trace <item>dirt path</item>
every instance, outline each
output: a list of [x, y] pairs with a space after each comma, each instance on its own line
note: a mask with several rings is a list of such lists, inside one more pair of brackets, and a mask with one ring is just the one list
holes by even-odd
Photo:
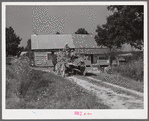
[[[77, 83], [78, 85], [82, 87], [88, 91], [93, 93], [100, 99], [101, 99], [103, 104], [107, 105], [112, 109], [143, 109], [144, 105], [143, 100], [143, 94], [141, 94], [138, 96], [132, 95], [128, 95], [125, 93], [122, 94], [118, 93], [111, 88], [109, 87], [105, 87], [101, 85], [98, 85], [94, 83], [87, 81], [87, 77], [83, 78], [85, 77], [79, 76], [71, 76], [69, 77], [64, 77], [67, 79], [71, 81], [73, 81]], [[52, 70], [47, 69], [43, 70], [48, 72], [55, 73]], [[121, 89], [122, 91], [124, 89], [122, 87]], [[114, 87], [114, 85], [110, 84], [111, 85]], [[117, 87], [115, 86], [115, 88], [119, 88]], [[101, 81], [102, 83], [102, 80], [98, 80]], [[124, 90], [125, 92], [127, 89]], [[118, 89], [120, 90], [120, 88]], [[132, 92], [133, 94], [133, 91]]]
[[120, 94], [116, 92], [114, 92], [111, 88], [107, 88], [102, 86], [98, 86], [83, 79], [77, 78], [79, 77], [71, 76], [73, 77], [68, 77], [69, 80], [76, 82], [76, 83], [84, 88], [89, 91], [94, 93], [99, 99], [102, 99], [104, 104], [109, 106], [113, 109], [143, 109], [143, 97], [139, 97], [139, 98], [132, 95]]
[[124, 87], [113, 84], [112, 84], [108, 82], [104, 82], [101, 80], [90, 77], [86, 77], [89, 79], [93, 80], [97, 82], [101, 82], [107, 85], [109, 85], [119, 89], [125, 91], [132, 93], [141, 97], [143, 97], [144, 94], [142, 93], [131, 89], [125, 88]]

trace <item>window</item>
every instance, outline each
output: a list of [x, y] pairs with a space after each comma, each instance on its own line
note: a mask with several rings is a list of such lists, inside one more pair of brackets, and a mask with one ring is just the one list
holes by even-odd
[[103, 55], [99, 55], [99, 60], [107, 60], [109, 58], [107, 56]]

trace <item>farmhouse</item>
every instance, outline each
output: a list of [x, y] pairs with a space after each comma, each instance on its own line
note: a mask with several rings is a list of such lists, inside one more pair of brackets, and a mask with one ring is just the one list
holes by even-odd
[[69, 47], [76, 50], [76, 54], [78, 54], [84, 58], [84, 56], [88, 56], [88, 60], [89, 60], [91, 64], [95, 64], [103, 55], [109, 52], [109, 49], [105, 48], [99, 48], [96, 43], [94, 39], [95, 38], [91, 36], [93, 35], [89, 35], [73, 34], [75, 35], [67, 34], [60, 34], [52, 35], [48, 34], [50, 35], [31, 35], [31, 46], [32, 50], [34, 53], [35, 65], [38, 66], [53, 66], [52, 62], [52, 58], [51, 54], [52, 50], [55, 54], [59, 51], [63, 49], [65, 44], [68, 43]]

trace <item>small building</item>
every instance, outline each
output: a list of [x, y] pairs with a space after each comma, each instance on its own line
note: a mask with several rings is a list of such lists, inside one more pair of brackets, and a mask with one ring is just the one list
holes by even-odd
[[68, 43], [68, 46], [73, 49], [75, 49], [76, 53], [77, 54], [84, 58], [85, 57], [87, 57], [91, 64], [94, 64], [107, 53], [109, 53], [109, 49], [105, 48], [99, 48], [96, 43], [94, 39], [95, 38], [91, 36], [93, 35], [89, 35], [73, 34], [75, 35], [67, 34], [50, 35], [50, 34], [48, 35], [31, 35], [31, 48], [34, 53], [34, 57], [35, 65], [38, 66], [53, 66], [52, 61], [52, 57], [51, 52], [54, 52], [55, 54], [59, 51], [63, 49], [65, 44]]

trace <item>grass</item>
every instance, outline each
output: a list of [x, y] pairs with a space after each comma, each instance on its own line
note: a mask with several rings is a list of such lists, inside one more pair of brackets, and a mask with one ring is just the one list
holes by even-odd
[[141, 92], [143, 92], [144, 88], [144, 83], [143, 78], [144, 78], [143, 61], [143, 55], [142, 51], [141, 53], [139, 52], [135, 52], [137, 53], [133, 53], [133, 56], [125, 58], [126, 60], [125, 64], [121, 64], [118, 66], [112, 66], [112, 75], [110, 74], [102, 74], [98, 76], [91, 76], [97, 79], [103, 80], [103, 81], [115, 84], [126, 88]]
[[[120, 90], [122, 89], [109, 85], [108, 85], [104, 83], [102, 83], [105, 82], [106, 82], [108, 81], [103, 78], [102, 81], [104, 81], [102, 82], [99, 82], [98, 80], [98, 82], [91, 79], [86, 79], [86, 81], [90, 82], [95, 85], [100, 86], [107, 88], [110, 88], [111, 89], [115, 92], [119, 94], [124, 94], [129, 95], [133, 96], [132, 95], [136, 97], [137, 98], [141, 98], [139, 96], [135, 94], [125, 90]], [[99, 79], [99, 77], [96, 78]], [[116, 85], [118, 85], [117, 83]], [[100, 77], [100, 79], [101, 79], [101, 78]]]
[[29, 65], [29, 61], [26, 57], [26, 59], [22, 59], [18, 60], [12, 64], [11, 65], [7, 65], [6, 70], [6, 108], [9, 109], [108, 109], [109, 107], [101, 103], [94, 95], [90, 94], [80, 87], [74, 83], [71, 83], [70, 81], [58, 76], [54, 75], [55, 74], [30, 69]]
[[104, 74], [101, 74], [97, 76], [91, 76], [94, 78], [107, 82], [117, 85], [130, 89], [141, 92], [143, 92], [144, 87], [144, 83], [139, 81], [136, 81], [130, 78], [122, 76], [123, 75], [117, 74], [111, 74], [113, 75], [102, 73]]
[[143, 77], [144, 73], [143, 68], [143, 62], [135, 61], [131, 61], [133, 62], [129, 62], [125, 64], [123, 64], [118, 67], [113, 67], [113, 71], [114, 73], [118, 73], [122, 75], [123, 76], [128, 77], [137, 81], [142, 81], [143, 83]]
[[144, 72], [143, 59], [143, 52], [132, 52], [133, 55], [129, 57], [125, 57], [126, 63], [124, 64], [119, 64], [121, 65], [117, 67], [113, 67], [113, 70], [111, 70], [115, 73], [118, 73], [123, 76], [126, 77], [127, 77], [136, 81], [144, 82], [143, 81]]

